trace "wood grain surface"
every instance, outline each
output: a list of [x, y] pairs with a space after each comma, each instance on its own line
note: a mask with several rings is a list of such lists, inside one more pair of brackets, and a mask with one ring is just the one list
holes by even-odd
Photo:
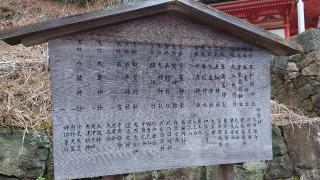
[[190, 18], [192, 18], [213, 28], [218, 28], [231, 34], [243, 40], [263, 47], [277, 55], [292, 55], [302, 51], [302, 47], [295, 43], [291, 43], [283, 38], [244, 21], [199, 3], [192, 0], [154, 0], [150, 1], [143, 1], [120, 6], [116, 8], [102, 10], [81, 15], [72, 16], [31, 25], [27, 25], [3, 32], [0, 32], [0, 39], [3, 40], [9, 44], [14, 45], [22, 43], [27, 46], [37, 45], [62, 36], [71, 34], [91, 29], [98, 28], [102, 26], [118, 23], [152, 15], [162, 12], [168, 12], [172, 11], [179, 12]]
[[234, 163], [272, 159], [270, 105], [270, 85], [269, 64], [271, 56], [266, 50], [248, 43], [220, 30], [215, 30], [176, 13], [163, 13], [163, 14], [118, 24], [49, 41], [49, 51], [51, 71], [53, 114], [55, 179], [64, 179], [103, 176], [182, 167]]

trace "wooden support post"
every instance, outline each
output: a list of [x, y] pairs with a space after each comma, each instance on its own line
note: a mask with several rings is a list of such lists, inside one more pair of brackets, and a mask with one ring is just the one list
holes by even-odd
[[219, 165], [218, 168], [218, 178], [216, 179], [221, 180], [233, 180], [234, 178], [234, 165], [232, 164], [222, 164], [224, 165]]
[[112, 176], [105, 176], [101, 179], [104, 180], [123, 180], [124, 176], [125, 175], [114, 175]]

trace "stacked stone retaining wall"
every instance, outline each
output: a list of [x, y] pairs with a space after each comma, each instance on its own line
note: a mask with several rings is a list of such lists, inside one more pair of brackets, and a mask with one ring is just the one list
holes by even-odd
[[320, 31], [313, 29], [293, 38], [293, 40], [301, 44], [304, 48], [304, 53], [288, 57], [283, 56], [281, 57], [275, 57], [271, 62], [271, 74], [272, 94], [272, 98], [279, 101], [279, 102], [300, 110], [306, 115], [313, 117], [320, 117]]
[[[283, 126], [273, 126], [272, 132], [273, 140], [273, 160], [269, 161], [265, 161], [235, 164], [236, 180], [261, 180], [288, 179], [295, 180], [299, 179], [312, 180], [320, 180], [320, 122], [314, 122], [311, 124], [307, 123], [303, 124], [290, 124]], [[275, 57], [271, 61], [272, 98], [292, 107], [301, 109], [307, 116], [320, 117], [320, 30], [310, 30], [292, 39], [304, 46], [304, 53], [288, 57]], [[12, 130], [5, 128], [0, 128], [0, 180], [31, 179], [36, 179], [41, 180], [45, 178], [49, 180], [54, 179], [53, 175], [52, 146], [50, 138], [45, 134], [38, 132], [31, 132], [27, 133], [22, 130]], [[199, 167], [165, 170], [161, 171], [132, 174], [126, 176], [126, 180], [147, 180], [151, 179], [158, 180], [162, 179], [171, 180], [181, 179], [188, 180], [215, 180], [216, 166], [209, 166], [207, 167]]]

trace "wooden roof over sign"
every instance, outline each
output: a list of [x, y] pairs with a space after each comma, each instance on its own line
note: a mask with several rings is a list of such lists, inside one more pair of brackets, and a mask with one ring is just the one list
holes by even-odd
[[51, 21], [23, 26], [9, 31], [0, 32], [0, 39], [11, 45], [16, 45], [21, 43], [26, 46], [30, 46], [44, 43], [51, 39], [74, 33], [112, 24], [135, 19], [167, 11], [175, 11], [183, 14], [199, 22], [215, 28], [219, 28], [244, 40], [261, 46], [267, 49], [274, 54], [279, 55], [291, 55], [301, 52], [301, 47], [296, 44], [291, 44], [285, 39], [264, 30], [247, 22], [241, 20], [200, 3], [189, 0], [151, 0], [124, 5], [111, 9], [106, 9], [81, 15], [77, 15], [63, 18]]

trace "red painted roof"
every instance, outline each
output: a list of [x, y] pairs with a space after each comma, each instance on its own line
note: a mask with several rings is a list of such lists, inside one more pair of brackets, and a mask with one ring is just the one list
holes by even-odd
[[[227, 2], [223, 3], [213, 4], [211, 6], [217, 9], [242, 19], [248, 19], [249, 21], [257, 19], [259, 17], [266, 16], [271, 17], [274, 15], [280, 15], [285, 17], [288, 16], [290, 21], [290, 30], [292, 35], [295, 35], [297, 32], [297, 0], [239, 0], [237, 1]], [[318, 23], [318, 19], [320, 15], [320, 0], [304, 0], [305, 6], [306, 28], [317, 28]]]
[[305, 0], [305, 7], [306, 15], [312, 17], [319, 17], [320, 15], [320, 0]]

